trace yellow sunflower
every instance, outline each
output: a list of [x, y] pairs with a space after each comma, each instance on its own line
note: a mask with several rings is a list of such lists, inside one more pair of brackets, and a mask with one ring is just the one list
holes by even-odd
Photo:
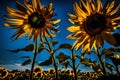
[[67, 38], [76, 39], [76, 40], [73, 45], [76, 49], [77, 50], [81, 48], [82, 46], [82, 52], [84, 53], [90, 51], [93, 47], [96, 51], [99, 47], [103, 47], [104, 43], [104, 40], [109, 43], [111, 44], [115, 44], [116, 42], [112, 35], [111, 36], [111, 32], [113, 32], [118, 28], [120, 28], [120, 25], [118, 23], [120, 20], [120, 14], [118, 13], [117, 13], [120, 7], [120, 3], [118, 6], [114, 6], [115, 4], [115, 0], [113, 0], [111, 3], [109, 0], [105, 2], [104, 7], [102, 4], [101, 0], [95, 0], [97, 1], [91, 0], [86, 0], [86, 2], [85, 2], [82, 0], [80, 0], [80, 4], [79, 4], [76, 2], [75, 1], [74, 7], [75, 15], [71, 14], [67, 14], [71, 17], [68, 20], [74, 25], [67, 28], [68, 31], [73, 32], [73, 34], [68, 35]]
[[42, 67], [38, 66], [36, 66], [33, 71], [36, 73], [38, 72], [42, 72], [43, 71]]
[[0, 79], [3, 79], [7, 77], [9, 73], [7, 70], [4, 69], [0, 71]]
[[22, 4], [16, 0], [16, 4], [17, 4], [16, 6], [18, 10], [8, 7], [7, 6], [7, 11], [10, 12], [6, 15], [9, 17], [3, 19], [5, 19], [7, 23], [4, 24], [4, 25], [9, 27], [9, 26], [13, 29], [17, 29], [13, 36], [11, 37], [16, 37], [15, 39], [21, 38], [20, 37], [25, 35], [28, 34], [28, 39], [34, 38], [34, 40], [35, 42], [38, 38], [39, 37], [42, 42], [43, 38], [47, 36], [48, 37], [53, 37], [55, 36], [55, 32], [58, 32], [57, 27], [52, 27], [56, 24], [60, 22], [60, 19], [55, 19], [51, 18], [54, 16], [53, 4], [50, 2], [48, 6], [48, 8], [41, 4], [39, 0], [32, 0], [32, 4], [28, 1], [30, 0], [24, 0], [25, 5]]

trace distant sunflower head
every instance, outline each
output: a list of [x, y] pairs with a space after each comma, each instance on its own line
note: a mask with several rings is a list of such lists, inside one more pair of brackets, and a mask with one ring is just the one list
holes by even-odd
[[8, 7], [7, 6], [7, 10], [9, 13], [7, 14], [8, 18], [3, 18], [5, 19], [7, 23], [5, 23], [5, 27], [6, 26], [10, 27], [9, 26], [14, 29], [17, 29], [13, 36], [11, 37], [16, 37], [15, 39], [21, 38], [20, 37], [25, 35], [28, 34], [28, 39], [31, 39], [33, 36], [33, 38], [35, 42], [38, 38], [39, 37], [41, 41], [42, 41], [44, 37], [53, 37], [55, 36], [55, 32], [58, 32], [57, 27], [52, 27], [56, 24], [60, 22], [60, 19], [53, 19], [52, 17], [54, 16], [53, 5], [52, 3], [49, 3], [48, 8], [41, 4], [39, 0], [32, 0], [32, 4], [28, 1], [30, 0], [24, 0], [25, 5], [21, 4], [20, 2], [16, 1], [16, 6], [18, 10]]
[[80, 6], [79, 4], [75, 2], [74, 7], [75, 15], [71, 14], [67, 14], [70, 16], [69, 21], [74, 24], [74, 25], [67, 28], [70, 32], [73, 32], [73, 34], [68, 35], [68, 38], [76, 39], [76, 40], [73, 45], [74, 48], [75, 46], [77, 50], [82, 47], [82, 51], [83, 53], [91, 51], [92, 47], [93, 48], [96, 50], [100, 47], [104, 45], [104, 40], [110, 44], [115, 44], [116, 42], [112, 35], [111, 36], [111, 32], [113, 32], [118, 28], [120, 28], [120, 26], [118, 22], [120, 21], [120, 13], [117, 13], [120, 7], [120, 3], [118, 6], [114, 6], [115, 4], [115, 0], [114, 0], [111, 2], [108, 0], [105, 3], [103, 7], [101, 0], [86, 0], [86, 2], [85, 2], [82, 0], [80, 0]]
[[36, 73], [38, 72], [42, 72], [43, 71], [42, 67], [38, 66], [36, 66], [33, 71]]
[[8, 71], [4, 69], [0, 71], [0, 79], [3, 79], [7, 77], [8, 75]]
[[49, 74], [54, 74], [55, 72], [56, 71], [52, 68], [49, 68], [48, 71]]

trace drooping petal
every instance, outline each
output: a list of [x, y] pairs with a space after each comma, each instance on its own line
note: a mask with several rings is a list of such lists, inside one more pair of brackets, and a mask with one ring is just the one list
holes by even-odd
[[120, 3], [119, 5], [110, 11], [109, 14], [112, 15], [116, 13], [120, 8]]
[[17, 3], [16, 7], [21, 11], [25, 13], [27, 13], [27, 8], [26, 10], [25, 6], [23, 6], [20, 2], [16, 1], [16, 5]]
[[71, 26], [66, 29], [71, 32], [76, 32], [80, 30], [79, 26]]
[[115, 2], [114, 0], [113, 0], [109, 7], [107, 9], [107, 14], [111, 11], [114, 6]]

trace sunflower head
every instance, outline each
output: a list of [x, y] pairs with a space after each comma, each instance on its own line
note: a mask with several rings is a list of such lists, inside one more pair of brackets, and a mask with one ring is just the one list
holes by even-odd
[[9, 72], [7, 70], [3, 69], [4, 70], [0, 70], [0, 79], [3, 79], [7, 77]]
[[119, 21], [120, 21], [120, 17], [119, 13], [117, 13], [120, 7], [120, 3], [118, 6], [114, 6], [115, 4], [115, 0], [113, 0], [111, 3], [109, 0], [105, 2], [104, 6], [101, 1], [102, 0], [86, 0], [86, 2], [85, 2], [82, 0], [80, 0], [80, 5], [76, 2], [75, 1], [74, 7], [75, 15], [73, 14], [67, 14], [71, 17], [68, 20], [74, 25], [67, 28], [67, 30], [73, 33], [73, 34], [68, 35], [68, 38], [75, 39], [77, 39], [76, 40], [73, 45], [77, 50], [82, 47], [82, 52], [85, 53], [91, 51], [91, 50], [93, 47], [96, 51], [99, 47], [103, 47], [104, 43], [104, 40], [110, 44], [116, 44], [116, 42], [114, 38], [111, 34], [112, 31], [113, 33], [116, 29], [120, 28]]
[[51, 38], [55, 36], [57, 31], [58, 33], [59, 31], [57, 29], [56, 24], [60, 22], [60, 19], [53, 19], [54, 14], [53, 5], [51, 1], [48, 6], [49, 7], [45, 7], [45, 6], [41, 4], [39, 0], [32, 0], [32, 4], [28, 1], [30, 0], [24, 0], [24, 5], [17, 1], [16, 0], [17, 7], [16, 5], [17, 9], [12, 9], [14, 8], [7, 7], [7, 11], [10, 12], [6, 15], [9, 16], [4, 18], [6, 21], [5, 26], [11, 27], [13, 29], [17, 29], [13, 36], [11, 37], [17, 37], [14, 39], [17, 39], [27, 34], [28, 35], [28, 39], [29, 39], [33, 38], [35, 42], [38, 38], [39, 37], [41, 41], [42, 41], [44, 37], [51, 37]]
[[55, 70], [51, 68], [49, 68], [48, 71], [49, 74], [54, 74], [55, 72]]
[[33, 72], [37, 73], [38, 72], [42, 72], [43, 71], [42, 67], [38, 66], [36, 66], [33, 71]]

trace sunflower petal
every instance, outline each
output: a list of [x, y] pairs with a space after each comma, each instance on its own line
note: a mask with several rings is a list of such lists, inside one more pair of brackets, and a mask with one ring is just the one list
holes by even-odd
[[82, 10], [76, 2], [75, 1], [74, 8], [74, 9], [77, 15], [80, 17], [86, 18], [87, 14]]
[[36, 10], [37, 8], [37, 4], [36, 0], [32, 0], [33, 9]]
[[20, 2], [16, 1], [16, 5], [17, 3], [16, 7], [21, 11], [25, 13], [27, 12], [27, 8], [26, 10], [25, 6], [23, 6]]
[[81, 5], [82, 9], [82, 10], [86, 10], [90, 16], [90, 11], [89, 7], [85, 4], [83, 0], [80, 0]]
[[67, 14], [69, 15], [71, 19], [76, 19], [77, 17], [76, 16], [72, 14]]
[[73, 24], [75, 24], [75, 22], [71, 19], [67, 19]]
[[66, 29], [71, 32], [76, 32], [80, 30], [79, 26], [71, 26]]
[[97, 12], [101, 12], [100, 11], [102, 8], [102, 4], [101, 0], [97, 0]]
[[95, 38], [96, 37], [91, 37], [90, 40], [90, 47], [89, 45], [90, 49], [91, 49], [93, 45]]
[[109, 13], [112, 9], [114, 7], [115, 1], [113, 0], [109, 7], [107, 9], [107, 13]]
[[53, 22], [53, 24], [56, 24], [60, 22], [62, 20], [58, 19], [55, 19]]
[[104, 39], [110, 44], [115, 45], [116, 43], [116, 42], [114, 38], [111, 34], [106, 33], [102, 33], [102, 35], [103, 39]]
[[48, 11], [52, 11], [53, 3], [51, 1], [48, 6]]
[[112, 15], [116, 13], [120, 8], [120, 3], [118, 6], [111, 10], [109, 14]]
[[30, 12], [33, 12], [33, 8], [31, 4], [30, 4], [28, 0], [24, 0], [24, 2], [26, 6]]

